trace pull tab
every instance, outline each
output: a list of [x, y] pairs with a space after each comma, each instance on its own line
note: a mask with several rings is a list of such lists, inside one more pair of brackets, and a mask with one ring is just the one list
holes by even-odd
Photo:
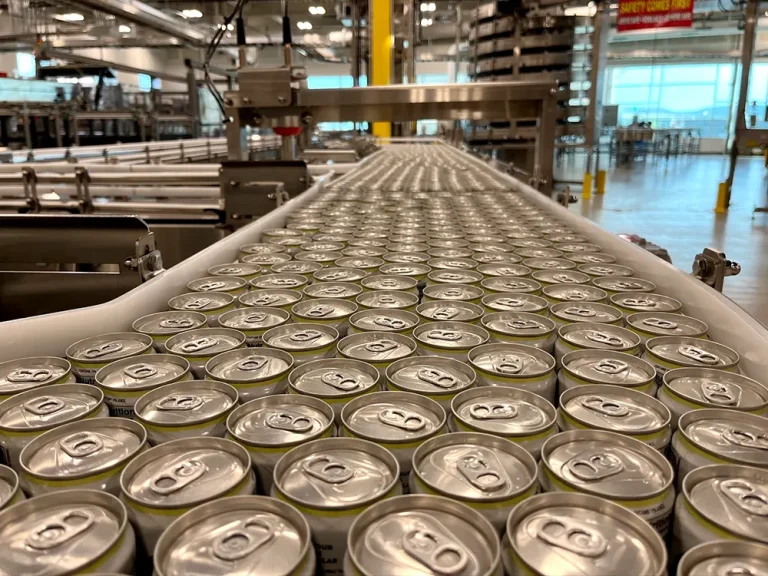
[[585, 397], [580, 400], [581, 405], [590, 410], [611, 417], [621, 417], [626, 416], [630, 413], [628, 407], [614, 400], [608, 400], [602, 397], [595, 395]]
[[489, 402], [485, 403], [477, 403], [470, 406], [469, 412], [472, 417], [479, 420], [501, 420], [512, 419], [518, 415], [518, 408], [510, 403], [496, 402]]
[[614, 272], [614, 270], [610, 268], [599, 266], [595, 266], [590, 269], [595, 273], [601, 275], [612, 275]]
[[[396, 275], [403, 274], [407, 275], [409, 274], [413, 274], [414, 272], [413, 268], [409, 267], [393, 267], [389, 269], [389, 272]], [[405, 259], [404, 256], [403, 259]]]
[[456, 377], [449, 373], [435, 368], [423, 368], [418, 371], [417, 376], [420, 380], [444, 389], [450, 389], [457, 385], [458, 381]]
[[302, 470], [307, 474], [324, 482], [331, 484], [341, 484], [353, 478], [355, 472], [348, 466], [339, 460], [335, 460], [328, 456], [320, 454], [306, 459], [301, 463]]
[[325, 279], [331, 281], [343, 280], [349, 278], [349, 273], [339, 271], [341, 272], [336, 272], [330, 273], [325, 276]]
[[218, 272], [218, 274], [223, 275], [237, 275], [242, 273], [243, 272], [242, 268], [236, 267], [224, 267], [226, 268], [221, 268]]
[[64, 406], [64, 402], [59, 398], [52, 396], [41, 396], [28, 401], [23, 404], [23, 408], [28, 411], [37, 416], [47, 416], [61, 410]]
[[607, 542], [604, 536], [593, 527], [564, 517], [553, 517], [545, 520], [538, 528], [536, 536], [548, 544], [587, 558], [596, 558], [604, 554], [607, 549]]
[[527, 287], [526, 283], [515, 281], [504, 281], [499, 284], [502, 289], [509, 290], [523, 289]]
[[188, 301], [182, 305], [182, 308], [186, 310], [200, 310], [206, 308], [212, 301], [208, 298], [195, 298]]
[[266, 424], [271, 428], [301, 434], [307, 433], [312, 430], [313, 424], [311, 418], [303, 414], [287, 410], [280, 410], [269, 414], [266, 419]]
[[697, 362], [708, 365], [717, 365], [720, 361], [719, 356], [692, 345], [685, 345], [678, 348], [678, 353]]
[[187, 318], [176, 319], [172, 318], [167, 318], [169, 319], [164, 319], [159, 322], [160, 327], [165, 328], [172, 329], [176, 329], [191, 328], [194, 324], [192, 320]]
[[580, 290], [568, 290], [563, 293], [562, 298], [569, 301], [582, 301], [587, 300], [588, 296], [584, 291]]
[[614, 284], [615, 287], [620, 289], [629, 291], [630, 290], [642, 290], [643, 288], [642, 284], [634, 282], [629, 281], [617, 280]]
[[45, 369], [20, 368], [22, 369], [17, 369], [8, 374], [7, 379], [11, 382], [19, 383], [34, 382], [44, 382], [52, 378], [53, 374], [53, 370]]
[[476, 488], [484, 492], [494, 492], [503, 488], [507, 483], [503, 473], [499, 470], [487, 459], [486, 459], [480, 451], [463, 456], [457, 461], [457, 467], [460, 473]]
[[519, 270], [511, 267], [500, 267], [496, 269], [499, 276], [519, 276], [520, 274]]
[[545, 329], [544, 325], [536, 321], [530, 320], [512, 320], [506, 322], [506, 326], [511, 329], [519, 330], [540, 329]]
[[402, 545], [405, 552], [435, 574], [447, 576], [459, 575], [468, 564], [468, 556], [466, 552], [457, 541], [450, 541], [427, 528], [417, 528], [408, 532], [403, 536]]
[[404, 320], [390, 317], [386, 316], [378, 316], [373, 319], [374, 324], [395, 330], [400, 330], [405, 328], [408, 326]]
[[456, 273], [445, 272], [438, 275], [438, 279], [449, 282], [461, 282], [465, 277], [464, 275]]
[[182, 489], [204, 475], [207, 471], [207, 466], [199, 460], [195, 459], [190, 459], [170, 466], [156, 475], [150, 482], [150, 486], [152, 490], [161, 495], [169, 495]]
[[269, 362], [269, 358], [264, 356], [252, 355], [240, 361], [234, 368], [245, 371], [257, 371], [262, 369]]
[[99, 452], [104, 448], [103, 441], [96, 434], [85, 431], [71, 434], [61, 439], [58, 443], [61, 450], [71, 457], [76, 459], [80, 458], [84, 458]]
[[621, 347], [624, 345], [624, 341], [620, 337], [603, 332], [593, 331], [588, 331], [586, 334], [586, 338], [596, 343], [603, 344], [614, 347]]
[[449, 307], [441, 307], [443, 308], [438, 308], [433, 312], [432, 316], [434, 319], [441, 320], [445, 321], [450, 320], [459, 315], [459, 310], [455, 308]]
[[398, 304], [400, 302], [392, 296], [388, 295], [380, 295], [382, 296], [377, 296], [374, 303], [378, 306], [389, 306]]
[[398, 408], [386, 408], [379, 412], [378, 417], [379, 421], [387, 425], [395, 427], [410, 432], [416, 432], [426, 427], [426, 419], [421, 415], [415, 412]]
[[218, 339], [214, 337], [203, 337], [183, 343], [180, 347], [182, 353], [193, 354], [214, 346], [218, 344]]
[[379, 283], [379, 285], [387, 289], [396, 289], [399, 287], [399, 283], [395, 280], [391, 279], [382, 279]]
[[204, 404], [203, 400], [200, 396], [194, 395], [182, 395], [170, 395], [163, 398], [157, 403], [157, 409], [165, 411], [184, 411], [195, 410]]
[[263, 306], [268, 306], [279, 301], [280, 297], [277, 295], [263, 295], [253, 299], [252, 302], [254, 305]]
[[460, 341], [462, 337], [462, 333], [458, 331], [444, 330], [434, 329], [436, 330], [431, 330], [424, 335], [429, 339], [435, 340], [448, 341], [453, 342]]
[[316, 330], [310, 330], [304, 330], [296, 332], [290, 335], [289, 339], [296, 342], [310, 342], [315, 340], [321, 337], [322, 333]]
[[345, 392], [354, 390], [362, 386], [361, 382], [353, 376], [344, 373], [340, 371], [328, 371], [321, 376], [321, 380], [324, 384]]
[[305, 315], [310, 317], [317, 318], [328, 316], [334, 309], [332, 306], [321, 304], [312, 307], [306, 311]]
[[508, 298], [500, 298], [495, 301], [502, 306], [513, 308], [519, 308], [524, 306], [524, 302], [520, 300], [512, 298]]
[[652, 300], [645, 298], [626, 298], [621, 302], [627, 306], [642, 307], [649, 307], [651, 308], [656, 307], [656, 302]]
[[762, 450], [768, 450], [768, 435], [762, 434], [755, 434], [751, 432], [740, 430], [736, 428], [730, 428], [723, 432], [722, 436], [724, 439], [732, 444], [747, 448]]
[[250, 314], [243, 319], [243, 323], [261, 325], [267, 318], [266, 313], [256, 313]]
[[758, 516], [768, 516], [768, 496], [762, 488], [753, 484], [750, 480], [743, 478], [734, 478], [721, 481], [719, 487], [721, 492], [734, 504], [745, 513]]
[[752, 566], [743, 562], [733, 562], [720, 567], [714, 576], [767, 576], [766, 572], [755, 566]]
[[642, 324], [653, 327], [665, 330], [673, 330], [678, 328], [678, 324], [674, 322], [658, 318], [649, 318], [642, 320]]
[[701, 384], [702, 393], [706, 400], [713, 404], [728, 406], [737, 405], [740, 396], [738, 386], [732, 387], [728, 384], [705, 379]]
[[465, 290], [460, 288], [449, 288], [443, 291], [443, 296], [447, 298], [460, 299], [465, 298], [467, 294]]
[[596, 453], [585, 458], [575, 458], [569, 461], [567, 465], [568, 469], [574, 476], [583, 481], [587, 482], [598, 481], [618, 473], [624, 470], [624, 465], [620, 458], [613, 454], [607, 453]]
[[276, 532], [272, 519], [265, 516], [258, 515], [244, 521], [241, 527], [230, 529], [215, 540], [212, 545], [213, 554], [222, 561], [239, 561], [274, 539]]
[[272, 286], [279, 287], [295, 287], [301, 284], [301, 281], [296, 279], [290, 278], [274, 278], [269, 280], [269, 282]]
[[297, 273], [301, 273], [307, 270], [307, 266], [302, 264], [286, 263], [281, 270], [282, 272]]
[[584, 318], [592, 317], [596, 316], [596, 311], [591, 309], [576, 306], [572, 306], [565, 309], [564, 312], [569, 315], [576, 316]]
[[575, 281], [575, 279], [571, 276], [567, 274], [553, 274], [551, 277], [552, 280], [559, 283], [571, 283]]
[[364, 349], [372, 353], [380, 354], [388, 352], [396, 349], [399, 347], [397, 343], [391, 340], [383, 339], [377, 341], [371, 342], [365, 345]]
[[327, 287], [323, 287], [317, 291], [317, 296], [336, 296], [341, 295], [345, 293], [347, 289], [343, 286], [331, 286]]
[[118, 352], [123, 349], [123, 343], [115, 341], [87, 349], [83, 354], [87, 358], [92, 359], [101, 357], [110, 354]]
[[137, 380], [141, 380], [153, 377], [158, 374], [158, 369], [151, 365], [144, 363], [140, 363], [127, 366], [122, 372], [129, 377]]
[[226, 283], [222, 281], [211, 281], [198, 285], [198, 289], [205, 292], [219, 290], [226, 287]]
[[493, 367], [496, 372], [507, 374], [517, 374], [523, 369], [523, 360], [518, 356], [509, 354], [511, 355], [503, 355], [500, 360], [493, 362]]
[[94, 524], [95, 518], [92, 512], [85, 510], [69, 510], [46, 519], [34, 528], [32, 532], [25, 540], [26, 545], [38, 551], [47, 551], [57, 547], [71, 540], [86, 531]]
[[611, 359], [602, 359], [594, 364], [594, 369], [604, 374], [615, 375], [629, 369], [629, 365], [621, 360]]

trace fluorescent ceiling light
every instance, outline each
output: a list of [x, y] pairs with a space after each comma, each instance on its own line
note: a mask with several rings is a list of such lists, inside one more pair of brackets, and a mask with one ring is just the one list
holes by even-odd
[[424, 2], [420, 4], [420, 8], [422, 12], [432, 12], [436, 11], [436, 4], [433, 2]]
[[311, 30], [313, 27], [311, 23], [307, 21], [300, 21], [297, 23], [297, 27], [301, 30]]
[[182, 16], [186, 19], [197, 19], [203, 16], [202, 12], [196, 9], [186, 9], [182, 11]]
[[79, 13], [65, 13], [63, 14], [59, 14], [55, 15], [55, 19], [66, 22], [79, 22], [84, 20], [84, 16]]
[[310, 14], [315, 15], [322, 15], [326, 14], [326, 9], [322, 6], [310, 6], [308, 9]]
[[130, 33], [132, 30], [130, 26], [124, 25], [119, 25], [118, 30], [119, 33], [126, 34]]
[[433, 24], [433, 20], [430, 18], [431, 19], [426, 18], [422, 18], [420, 23], [422, 27], [427, 27], [432, 25]]

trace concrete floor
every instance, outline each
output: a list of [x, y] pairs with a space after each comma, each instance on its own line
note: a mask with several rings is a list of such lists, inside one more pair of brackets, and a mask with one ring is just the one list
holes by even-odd
[[[727, 171], [727, 158], [720, 156], [685, 156], [676, 159], [638, 162], [631, 168], [608, 166], [606, 193], [582, 201], [580, 185], [572, 185], [572, 191], [580, 200], [569, 208], [614, 233], [636, 234], [667, 249], [675, 265], [689, 273], [695, 255], [706, 246], [722, 249], [729, 258], [741, 264], [742, 270], [740, 275], [726, 279], [724, 293], [763, 323], [768, 325], [768, 213], [754, 213], [755, 206], [768, 206], [768, 172], [763, 166], [762, 158], [745, 158], [739, 160], [728, 214], [718, 215], [714, 213], [718, 182], [723, 181]], [[555, 179], [581, 179], [584, 167], [584, 155], [570, 155], [555, 172]]]

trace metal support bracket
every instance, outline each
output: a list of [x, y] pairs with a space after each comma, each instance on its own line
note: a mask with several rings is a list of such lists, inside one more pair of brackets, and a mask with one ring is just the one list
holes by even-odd
[[25, 200], [28, 207], [28, 212], [36, 213], [40, 213], [40, 203], [37, 191], [37, 176], [35, 171], [30, 168], [22, 168], [22, 177]]
[[724, 284], [724, 278], [737, 275], [741, 272], [741, 266], [736, 262], [727, 259], [725, 253], [714, 248], [706, 248], [700, 253], [695, 256], [692, 269], [692, 273], [694, 276], [720, 292], [722, 292]]
[[80, 211], [85, 214], [92, 213], [93, 211], [93, 204], [89, 189], [90, 181], [90, 175], [87, 169], [83, 167], [77, 167], [75, 170], [75, 183]]
[[136, 256], [125, 260], [124, 264], [126, 267], [139, 273], [142, 282], [148, 281], [159, 274], [164, 271], [161, 253], [155, 246], [154, 233], [150, 233], [139, 238], [136, 242]]

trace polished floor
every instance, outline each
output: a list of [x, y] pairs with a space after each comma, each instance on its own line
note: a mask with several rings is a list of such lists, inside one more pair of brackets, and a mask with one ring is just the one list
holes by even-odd
[[[587, 200], [581, 200], [581, 185], [572, 185], [572, 191], [580, 200], [569, 209], [594, 221], [611, 232], [636, 234], [667, 249], [675, 266], [689, 272], [694, 256], [706, 246], [719, 248], [743, 267], [740, 275], [726, 279], [724, 293], [763, 323], [768, 325], [768, 214], [755, 212], [755, 207], [768, 207], [768, 172], [763, 166], [762, 158], [744, 158], [739, 161], [734, 182], [731, 205], [727, 215], [714, 214], [718, 182], [723, 181], [727, 170], [727, 158], [719, 156], [686, 156], [668, 160], [651, 160], [636, 163], [631, 167], [608, 166], [606, 193]], [[555, 174], [556, 179], [582, 179], [585, 158], [574, 154], [563, 159]]]

